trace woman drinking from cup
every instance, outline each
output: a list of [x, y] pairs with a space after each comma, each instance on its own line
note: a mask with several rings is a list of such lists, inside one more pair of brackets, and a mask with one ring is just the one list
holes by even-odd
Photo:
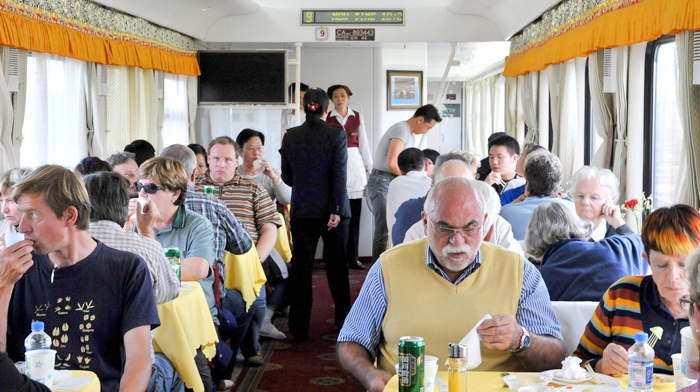
[[689, 292], [689, 283], [684, 271], [686, 258], [700, 243], [700, 215], [696, 209], [686, 205], [676, 205], [657, 209], [648, 216], [642, 227], [643, 256], [650, 265], [651, 276], [628, 276], [617, 281], [605, 293], [586, 328], [574, 355], [591, 364], [597, 372], [613, 375], [627, 374], [627, 351], [634, 342], [635, 332], [645, 332], [652, 336], [651, 328], [660, 327], [664, 330], [654, 346], [655, 354], [654, 364], [655, 372], [672, 374], [672, 355], [681, 351], [681, 329], [689, 325], [688, 310], [681, 306], [680, 299]]

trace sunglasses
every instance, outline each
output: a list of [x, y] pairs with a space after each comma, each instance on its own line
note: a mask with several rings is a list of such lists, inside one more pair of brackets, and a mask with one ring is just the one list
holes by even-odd
[[139, 182], [134, 182], [134, 186], [137, 192], [139, 192], [143, 189], [144, 192], [148, 194], [154, 194], [158, 192], [160, 190], [165, 190], [169, 189], [165, 186], [161, 185], [158, 186], [152, 183], [147, 184], [143, 184]]

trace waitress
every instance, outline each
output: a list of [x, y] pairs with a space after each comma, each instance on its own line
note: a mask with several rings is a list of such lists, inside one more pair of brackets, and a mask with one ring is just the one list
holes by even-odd
[[346, 131], [348, 152], [346, 188], [350, 202], [351, 216], [346, 252], [349, 269], [365, 269], [359, 259], [358, 249], [359, 243], [360, 215], [362, 208], [362, 199], [369, 175], [373, 163], [367, 138], [363, 118], [360, 113], [348, 108], [348, 102], [352, 92], [348, 86], [338, 84], [327, 88], [328, 98], [333, 102], [334, 108], [325, 121], [330, 125], [341, 127]]

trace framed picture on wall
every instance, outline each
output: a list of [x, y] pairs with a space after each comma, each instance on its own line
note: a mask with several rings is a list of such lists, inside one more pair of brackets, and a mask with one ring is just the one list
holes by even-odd
[[387, 110], [408, 109], [416, 109], [422, 106], [422, 81], [423, 71], [407, 71], [387, 70]]

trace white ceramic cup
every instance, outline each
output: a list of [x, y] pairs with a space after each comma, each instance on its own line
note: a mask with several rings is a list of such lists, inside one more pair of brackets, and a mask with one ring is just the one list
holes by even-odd
[[698, 380], [698, 372], [691, 369], [690, 362], [695, 361], [700, 361], [698, 349], [694, 342], [692, 332], [689, 326], [688, 326], [681, 329], [681, 373], [692, 380]]
[[25, 239], [25, 235], [23, 233], [13, 232], [9, 232], [11, 233], [6, 233], [4, 238], [5, 240], [5, 246], [8, 247], [12, 246], [12, 245]]
[[424, 392], [432, 392], [434, 387], [435, 379], [438, 369], [438, 358], [434, 356], [425, 355], [424, 360]]
[[55, 361], [56, 351], [51, 349], [43, 349], [41, 350], [32, 350], [25, 353], [26, 366], [27, 376], [31, 379], [45, 385], [50, 388], [53, 384], [53, 373]]
[[697, 381], [689, 378], [684, 375], [681, 369], [682, 361], [682, 353], [676, 353], [671, 356], [673, 363], [673, 371], [675, 384], [677, 390], [693, 384]]

